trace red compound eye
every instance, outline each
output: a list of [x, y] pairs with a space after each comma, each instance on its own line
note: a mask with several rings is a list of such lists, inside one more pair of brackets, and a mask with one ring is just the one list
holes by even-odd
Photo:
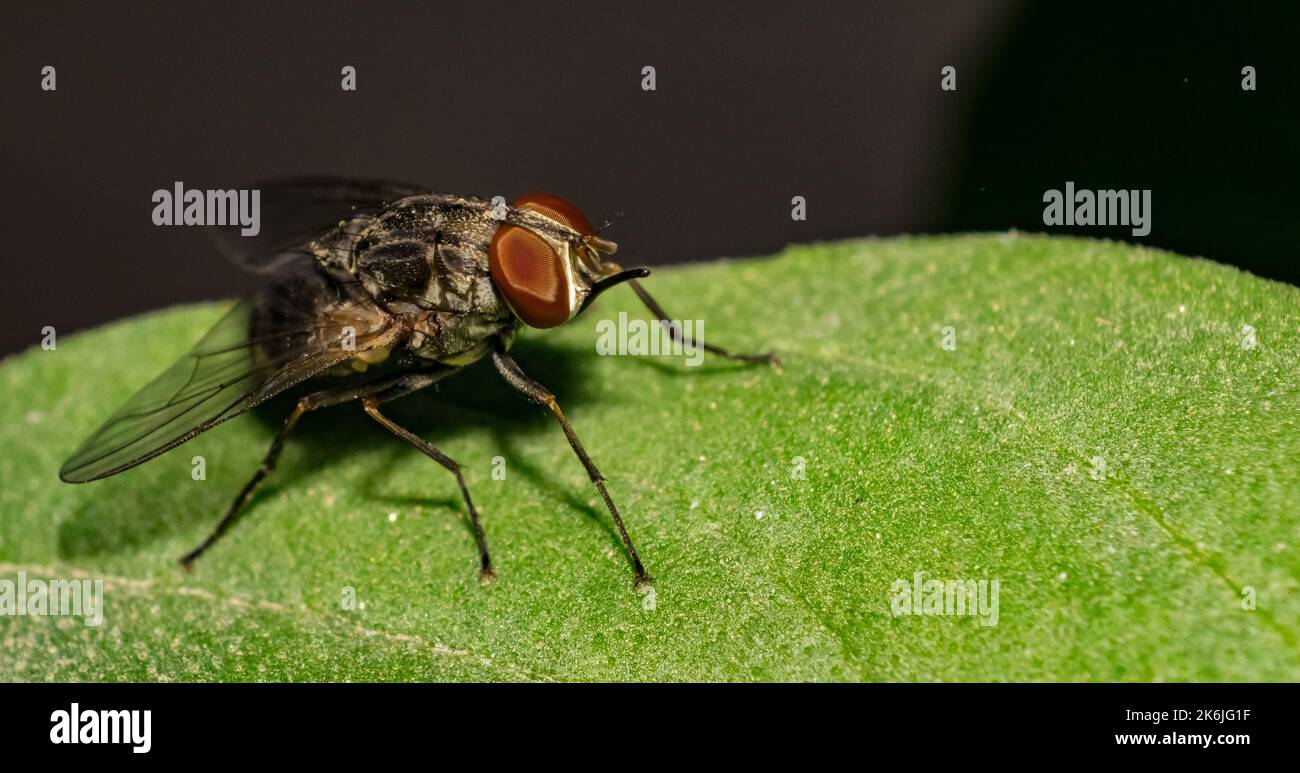
[[506, 298], [516, 315], [531, 327], [540, 328], [554, 327], [567, 321], [571, 315], [573, 295], [568, 271], [562, 259], [542, 237], [524, 227], [504, 225], [494, 234], [490, 250], [490, 271], [493, 282]]

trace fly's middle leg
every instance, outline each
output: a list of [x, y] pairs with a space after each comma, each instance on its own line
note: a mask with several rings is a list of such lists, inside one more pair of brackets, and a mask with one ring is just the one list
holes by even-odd
[[384, 393], [362, 397], [362, 407], [369, 416], [386, 429], [435, 461], [452, 473], [455, 477], [470, 515], [473, 528], [480, 555], [480, 579], [486, 583], [495, 577], [479, 516], [463, 477], [460, 464], [444, 454], [427, 441], [392, 421], [379, 410], [379, 404], [392, 397]]

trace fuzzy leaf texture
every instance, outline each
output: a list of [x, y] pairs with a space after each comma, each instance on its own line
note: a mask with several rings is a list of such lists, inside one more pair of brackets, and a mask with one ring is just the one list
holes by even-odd
[[[207, 304], [160, 311], [59, 340], [55, 351], [32, 349], [0, 364], [0, 577], [104, 579], [105, 622], [94, 628], [73, 617], [0, 616], [0, 678], [7, 680], [1070, 680], [1294, 680], [1300, 677], [1300, 404], [1296, 392], [1300, 291], [1209, 262], [1124, 244], [1007, 234], [852, 241], [793, 247], [771, 258], [658, 270], [647, 285], [675, 318], [705, 320], [705, 340], [739, 350], [777, 350], [783, 370], [708, 359], [689, 369], [679, 357], [597, 357], [595, 323], [623, 311], [648, 320], [630, 290], [614, 290], [568, 327], [525, 334], [513, 353], [525, 370], [553, 390], [601, 470], [655, 581], [653, 597], [633, 587], [630, 565], [599, 498], [550, 415], [515, 394], [482, 362], [433, 389], [393, 402], [389, 414], [464, 464], [499, 576], [482, 587], [466, 512], [451, 475], [346, 405], [306, 416], [273, 474], [226, 537], [186, 575], [175, 559], [201, 540], [254, 469], [291, 404], [277, 400], [116, 478], [73, 487], [57, 480], [58, 465], [117, 405], [189, 348], [229, 305]], [[907, 585], [921, 579], [999, 581], [997, 625], [977, 615], [896, 615], [899, 581]], [[206, 458], [206, 480], [191, 480], [192, 458]]]

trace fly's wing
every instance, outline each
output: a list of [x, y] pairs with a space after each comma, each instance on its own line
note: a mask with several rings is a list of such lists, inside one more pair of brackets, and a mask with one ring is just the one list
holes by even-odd
[[360, 214], [379, 211], [387, 204], [405, 197], [427, 192], [427, 188], [400, 182], [330, 177], [305, 177], [268, 181], [253, 187], [259, 191], [259, 233], [252, 236], [241, 235], [241, 225], [222, 226], [210, 229], [222, 250], [240, 266], [258, 272], [272, 271], [302, 252], [304, 245], [325, 229], [337, 225], [340, 220]]
[[272, 282], [234, 307], [196, 345], [193, 350], [133, 396], [70, 457], [59, 472], [66, 482], [83, 482], [105, 477], [141, 464], [228, 419], [241, 414], [277, 394], [360, 353], [394, 344], [402, 331], [389, 315], [378, 308], [357, 284], [336, 280], [312, 261], [303, 259], [279, 271]]

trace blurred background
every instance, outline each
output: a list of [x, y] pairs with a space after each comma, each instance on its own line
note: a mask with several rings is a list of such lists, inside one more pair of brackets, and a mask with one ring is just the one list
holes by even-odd
[[[1123, 227], [1073, 229], [1085, 235], [1134, 241], [1218, 260], [1279, 281], [1300, 281], [1300, 227], [1294, 188], [1300, 177], [1298, 4], [1084, 5], [976, 0], [964, 2], [670, 4], [497, 2], [445, 7], [412, 3], [225, 3], [208, 9], [136, 2], [127, 7], [43, 3], [8, 9], [0, 62], [7, 110], [3, 126], [6, 295], [0, 353], [36, 345], [44, 324], [68, 332], [155, 307], [238, 294], [258, 281], [225, 261], [201, 228], [153, 226], [151, 193], [181, 180], [190, 188], [229, 188], [284, 175], [333, 174], [408, 180], [442, 191], [492, 196], [548, 190], [575, 201], [596, 223], [621, 209], [627, 216], [607, 233], [622, 245], [622, 263], [651, 265], [771, 253], [790, 243], [874, 234], [1019, 229], [1042, 232], [1043, 192], [1072, 180], [1080, 188], [1152, 188], [1152, 233], [1139, 240]], [[940, 90], [941, 67], [957, 67], [957, 91]], [[57, 66], [57, 92], [40, 90], [44, 65]], [[357, 67], [357, 91], [339, 88], [344, 65]], [[807, 221], [791, 220], [791, 198], [807, 198]], [[657, 90], [641, 91], [642, 67], [656, 67]], [[1256, 67], [1257, 91], [1243, 91], [1241, 69]]]

